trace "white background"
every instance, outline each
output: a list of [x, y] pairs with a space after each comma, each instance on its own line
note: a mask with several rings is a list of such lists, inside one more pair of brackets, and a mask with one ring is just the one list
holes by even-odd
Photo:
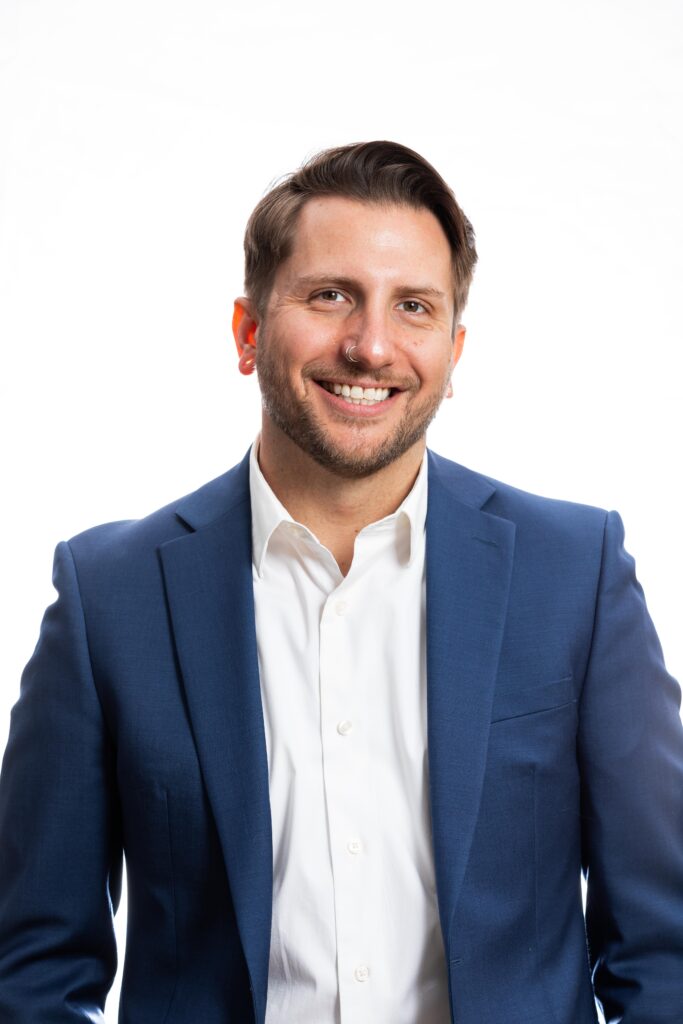
[[[378, 138], [397, 140], [420, 151], [448, 180], [477, 230], [480, 263], [466, 316], [468, 336], [454, 391], [430, 431], [430, 446], [452, 458], [523, 488], [620, 510], [672, 673], [683, 674], [681, 503], [680, 281], [683, 250], [683, 8], [678, 0], [480, 0], [466, 4], [395, 0], [232, 4], [215, 0], [0, 0], [0, 430], [2, 441], [2, 538], [0, 740], [3, 744], [22, 666], [32, 651], [43, 607], [53, 599], [49, 573], [54, 543], [96, 522], [139, 516], [216, 476], [240, 458], [259, 427], [258, 382], [239, 376], [229, 328], [233, 297], [242, 293], [242, 237], [247, 215], [272, 181], [324, 146]], [[116, 993], [108, 1003], [107, 1021], [116, 1020]]]

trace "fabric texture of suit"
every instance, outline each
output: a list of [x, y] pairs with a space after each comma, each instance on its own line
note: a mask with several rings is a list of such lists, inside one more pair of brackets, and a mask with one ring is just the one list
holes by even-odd
[[[683, 1017], [683, 732], [678, 714], [680, 690], [667, 673], [616, 513], [528, 495], [430, 454], [427, 535], [428, 743], [434, 856], [439, 910], [449, 971], [452, 1021], [458, 1024], [595, 1024], [595, 993], [609, 1021], [630, 1024], [679, 1024]], [[120, 1008], [121, 1024], [260, 1024], [264, 1021], [272, 895], [272, 854], [267, 767], [254, 626], [247, 457], [238, 466], [186, 498], [139, 521], [98, 526], [57, 547], [54, 580], [60, 596], [46, 612], [37, 649], [24, 674], [0, 781], [0, 1020], [5, 1024], [66, 1024], [99, 1019], [117, 964], [111, 911], [118, 905], [124, 849], [129, 893], [127, 945]], [[588, 873], [587, 919], [584, 925], [580, 886], [581, 865]]]

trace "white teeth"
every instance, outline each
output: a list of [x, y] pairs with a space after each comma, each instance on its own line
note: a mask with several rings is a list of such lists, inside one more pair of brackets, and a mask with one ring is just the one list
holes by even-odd
[[351, 404], [372, 405], [385, 400], [389, 397], [391, 389], [387, 388], [363, 388], [357, 385], [353, 385], [325, 382], [320, 382], [325, 389], [334, 394], [342, 397]]

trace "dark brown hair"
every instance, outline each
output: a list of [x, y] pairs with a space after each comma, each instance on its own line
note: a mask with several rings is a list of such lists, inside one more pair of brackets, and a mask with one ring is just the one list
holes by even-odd
[[291, 253], [297, 217], [306, 201], [315, 196], [336, 195], [376, 204], [395, 204], [430, 210], [440, 222], [451, 247], [455, 314], [456, 319], [464, 308], [477, 259], [474, 231], [470, 222], [459, 206], [452, 191], [436, 170], [416, 152], [400, 144], [388, 141], [372, 141], [327, 149], [311, 157], [297, 170], [275, 184], [259, 202], [250, 216], [245, 233], [245, 292], [254, 304], [259, 320], [264, 316], [277, 268]]

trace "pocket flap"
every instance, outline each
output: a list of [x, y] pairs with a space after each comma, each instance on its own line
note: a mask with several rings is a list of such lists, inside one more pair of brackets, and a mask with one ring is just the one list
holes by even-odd
[[560, 679], [546, 683], [511, 691], [501, 691], [495, 697], [491, 721], [493, 722], [525, 715], [554, 708], [570, 702], [574, 699], [573, 686], [573, 677], [569, 675]]

